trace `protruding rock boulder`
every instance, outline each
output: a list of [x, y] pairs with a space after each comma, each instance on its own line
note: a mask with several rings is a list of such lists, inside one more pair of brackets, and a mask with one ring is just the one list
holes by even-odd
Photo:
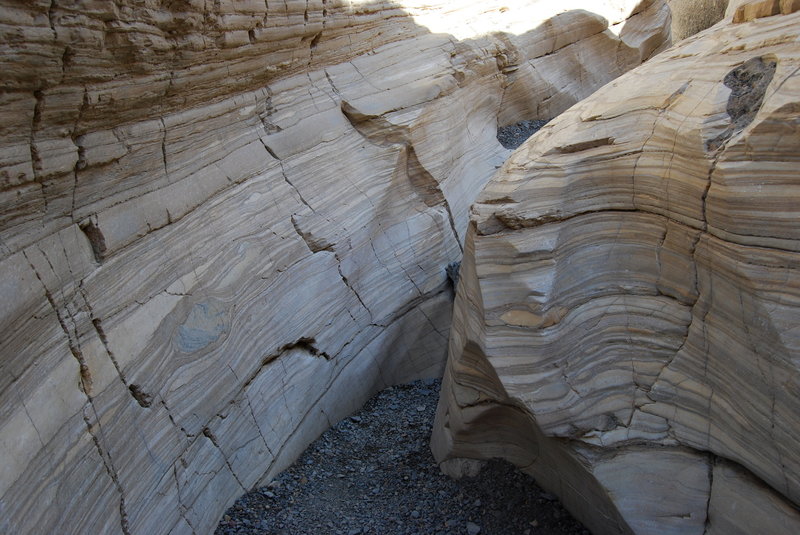
[[800, 269], [800, 113], [800, 47], [797, 41], [800, 12], [717, 26], [687, 40], [609, 84], [544, 127], [515, 152], [481, 194], [473, 208], [456, 300], [448, 363], [434, 436], [434, 452], [447, 471], [475, 465], [462, 459], [507, 458], [530, 473], [559, 497], [595, 533], [794, 533], [800, 531]]

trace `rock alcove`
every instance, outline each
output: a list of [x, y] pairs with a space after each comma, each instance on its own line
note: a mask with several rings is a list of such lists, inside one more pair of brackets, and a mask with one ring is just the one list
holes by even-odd
[[[507, 174], [525, 168], [532, 144], [512, 153], [497, 141], [497, 128], [554, 118], [537, 136], [540, 141], [560, 134], [571, 140], [534, 159], [580, 158], [588, 151], [616, 151], [623, 137], [615, 131], [581, 135], [580, 120], [559, 114], [668, 46], [682, 2], [636, 1], [497, 2], [295, 0], [257, 2], [4, 0], [0, 4], [3, 121], [0, 125], [0, 278], [1, 306], [0, 375], [0, 531], [10, 533], [209, 533], [236, 498], [275, 479], [315, 438], [385, 387], [443, 375], [454, 293], [444, 268], [465, 254], [458, 294], [466, 296], [477, 280], [475, 230], [561, 216], [550, 212], [531, 217], [507, 207], [518, 193]], [[756, 118], [727, 137], [715, 163], [718, 174], [747, 159], [726, 160], [743, 136], [761, 132], [775, 148], [791, 138], [791, 73], [792, 2], [762, 2], [735, 14], [741, 24], [691, 37], [679, 52], [658, 55], [676, 64], [724, 45], [732, 63], [692, 75], [655, 105], [643, 96], [644, 108], [671, 118], [672, 108], [705, 101], [693, 91], [708, 88], [705, 131], [720, 135], [727, 128], [723, 76], [754, 56], [776, 66]], [[437, 458], [452, 473], [475, 465], [482, 458], [505, 457], [528, 470], [522, 450], [538, 450], [536, 439], [517, 446], [531, 424], [522, 405], [506, 405], [483, 333], [487, 322], [464, 313], [464, 298], [457, 300], [454, 336], [437, 422], [447, 417], [434, 443]], [[705, 190], [676, 220], [686, 225], [702, 203], [703, 228], [669, 230], [660, 242], [671, 255], [700, 231], [701, 247], [712, 235], [731, 243], [793, 251], [790, 194], [772, 218], [754, 218], [723, 181]], [[695, 427], [684, 422], [673, 438], [685, 447], [714, 453], [716, 480], [743, 467], [775, 492], [755, 495], [780, 512], [796, 504], [791, 455], [773, 435], [774, 452], [754, 460], [737, 441], [710, 433], [707, 445], [692, 439]], [[613, 532], [600, 518], [612, 518], [621, 532], [644, 532], [591, 476], [589, 489], [602, 498], [587, 505], [570, 498], [570, 486], [537, 474], [593, 532]], [[787, 377], [785, 393], [772, 395], [772, 413], [791, 425], [794, 368], [775, 370], [767, 359], [758, 371]], [[743, 281], [772, 280], [774, 266], [787, 265], [784, 286], [791, 289], [792, 262], [761, 256]], [[571, 441], [582, 431], [612, 432], [616, 421], [610, 417], [600, 426], [583, 422], [553, 440]], [[760, 327], [777, 331], [774, 355], [793, 345], [786, 329], [771, 319]], [[742, 303], [773, 319], [775, 309], [742, 293]], [[476, 228], [469, 230], [470, 206], [496, 172], [498, 176], [476, 205]], [[609, 125], [616, 111], [604, 109], [589, 122]], [[661, 154], [679, 154], [681, 136], [668, 129], [673, 144]], [[746, 478], [737, 476], [719, 492], [734, 493]], [[660, 143], [662, 131], [653, 122], [648, 142]], [[652, 410], [669, 403], [669, 382]], [[643, 156], [634, 169], [658, 167]], [[774, 458], [787, 466], [783, 483]], [[678, 191], [695, 184], [676, 178]], [[766, 162], [787, 161], [766, 151]], [[691, 312], [705, 311], [706, 295]], [[666, 275], [658, 288], [675, 286]]]

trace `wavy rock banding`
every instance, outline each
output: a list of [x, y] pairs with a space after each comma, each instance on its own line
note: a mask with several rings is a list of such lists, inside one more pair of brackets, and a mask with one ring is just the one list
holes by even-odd
[[473, 208], [455, 307], [448, 365], [434, 433], [434, 452], [445, 470], [457, 475], [475, 470], [481, 458], [509, 458], [553, 491], [595, 533], [792, 533], [800, 530], [800, 419], [800, 307], [800, 247], [797, 166], [800, 126], [800, 53], [796, 34], [800, 13], [718, 25], [687, 40], [613, 82], [559, 116], [517, 150], [480, 195]]
[[[444, 267], [460, 258], [469, 204], [509, 154], [495, 139], [497, 123], [552, 117], [667, 45], [669, 12], [665, 2], [591, 2], [563, 2], [542, 12], [542, 2], [460, 2], [410, 2], [404, 7], [389, 1], [296, 0], [257, 2], [36, 1], [1, 1], [2, 61], [0, 144], [0, 420], [0, 531], [7, 533], [207, 533], [235, 497], [283, 469], [319, 433], [385, 385], [442, 373], [452, 297]], [[449, 22], [458, 35], [436, 33], [436, 19]]]

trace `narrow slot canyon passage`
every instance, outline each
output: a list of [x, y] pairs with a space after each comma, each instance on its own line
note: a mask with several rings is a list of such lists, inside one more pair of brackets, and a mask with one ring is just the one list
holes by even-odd
[[[426, 379], [387, 388], [372, 398], [357, 412], [326, 431], [287, 469], [266, 486], [248, 492], [226, 511], [215, 531], [216, 535], [254, 534], [275, 535], [461, 534], [476, 535], [530, 534], [589, 535], [588, 531], [564, 509], [556, 496], [541, 489], [531, 477], [501, 459], [488, 462], [476, 476], [454, 480], [441, 472], [430, 450], [430, 439], [441, 383], [441, 379]], [[516, 149], [547, 122], [539, 120], [525, 120], [498, 128], [497, 138], [505, 148]], [[459, 263], [454, 263], [445, 269], [455, 289], [457, 285]]]
[[673, 535], [800, 534], [800, 45], [800, 0], [300, 0], [229, 2], [113, 0], [84, 2], [0, 0], [5, 68], [0, 156], [0, 534], [248, 535]]
[[566, 511], [556, 497], [540, 489], [532, 478], [502, 460], [488, 462], [477, 476], [454, 480], [441, 473], [431, 453], [429, 443], [439, 392], [440, 380], [422, 380], [382, 390], [359, 411], [328, 430], [307, 449], [293, 465], [264, 487], [256, 489], [243, 496], [226, 512], [216, 530], [216, 535], [252, 534], [273, 535], [466, 534], [503, 535], [545, 534], [554, 535], [589, 535], [588, 531]]

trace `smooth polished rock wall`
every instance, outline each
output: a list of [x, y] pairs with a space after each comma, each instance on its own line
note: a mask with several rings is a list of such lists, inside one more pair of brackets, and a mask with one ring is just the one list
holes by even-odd
[[800, 225], [800, 183], [797, 172], [800, 142], [800, 47], [796, 38], [800, 15], [795, 12], [732, 25], [731, 20], [691, 37], [611, 83], [558, 117], [517, 150], [482, 192], [473, 206], [456, 300], [449, 357], [434, 435], [434, 451], [444, 470], [456, 475], [475, 470], [481, 459], [504, 456], [535, 476], [595, 533], [793, 533], [800, 530], [800, 366]]

